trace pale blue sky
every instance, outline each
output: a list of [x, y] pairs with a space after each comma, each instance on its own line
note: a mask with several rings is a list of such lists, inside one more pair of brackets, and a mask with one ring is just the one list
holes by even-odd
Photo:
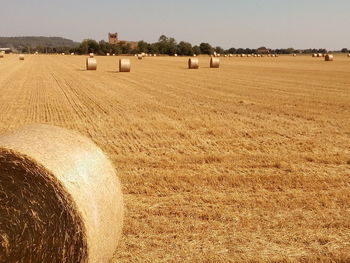
[[306, 48], [313, 47], [317, 48], [338, 49], [345, 47], [350, 48], [350, 35], [348, 31], [350, 24], [350, 0], [219, 0], [215, 1], [203, 0], [179, 0], [175, 1], [157, 0], [126, 0], [122, 1], [114, 0], [62, 0], [58, 1], [40, 0], [0, 0], [0, 36], [26, 36], [30, 35], [57, 36], [65, 37], [78, 41], [88, 38], [92, 38], [98, 40], [107, 39], [107, 32], [118, 32], [121, 39], [126, 40], [144, 40], [150, 42], [155, 42], [161, 34], [174, 37], [179, 41], [184, 40], [195, 44], [206, 42], [226, 48], [233, 47], [246, 47], [255, 48], [263, 45], [272, 48]]

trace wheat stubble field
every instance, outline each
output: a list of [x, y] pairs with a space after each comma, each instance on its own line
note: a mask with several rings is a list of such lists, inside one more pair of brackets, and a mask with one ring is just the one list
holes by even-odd
[[350, 58], [336, 56], [334, 62], [327, 63], [320, 59], [307, 56], [270, 58], [221, 58], [221, 69], [209, 69], [209, 57], [200, 57], [200, 70], [187, 70], [187, 58], [156, 57], [139, 61], [132, 57], [132, 73], [117, 73], [117, 57], [97, 57], [98, 71], [85, 71], [85, 56], [28, 56], [21, 62], [16, 55], [7, 56], [0, 63], [0, 132], [4, 133], [26, 124], [37, 123], [48, 123], [76, 130], [89, 137], [108, 154], [116, 167], [122, 182], [126, 208], [123, 236], [115, 257], [116, 262], [350, 262]]

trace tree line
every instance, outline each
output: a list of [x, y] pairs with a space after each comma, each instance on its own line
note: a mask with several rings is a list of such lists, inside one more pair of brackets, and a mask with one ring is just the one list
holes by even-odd
[[[44, 53], [70, 53], [83, 54], [94, 53], [100, 55], [106, 55], [107, 53], [119, 55], [120, 54], [136, 54], [143, 53], [158, 54], [188, 56], [204, 54], [210, 55], [214, 53], [214, 52], [222, 54], [249, 54], [256, 53], [260, 50], [266, 50], [265, 46], [256, 49], [246, 48], [234, 48], [224, 49], [219, 46], [212, 46], [211, 44], [203, 42], [198, 45], [193, 45], [188, 42], [182, 41], [178, 43], [174, 38], [161, 35], [156, 43], [149, 43], [145, 41], [139, 41], [136, 47], [132, 47], [132, 45], [126, 42], [121, 42], [117, 44], [110, 44], [103, 40], [98, 42], [92, 39], [86, 39], [79, 44], [74, 42], [69, 42], [69, 45], [64, 45], [62, 39], [54, 39], [61, 42], [57, 44], [62, 44], [55, 46], [51, 42], [49, 46], [42, 42], [38, 45], [34, 47], [31, 44], [26, 46], [20, 46], [19, 51], [25, 53], [31, 53], [35, 52]], [[270, 53], [281, 54], [285, 54], [302, 53], [306, 54], [313, 53], [327, 53], [327, 49], [309, 49], [299, 50], [292, 48], [287, 48], [285, 49], [269, 49]], [[347, 48], [343, 48], [340, 52], [346, 53], [350, 52]]]

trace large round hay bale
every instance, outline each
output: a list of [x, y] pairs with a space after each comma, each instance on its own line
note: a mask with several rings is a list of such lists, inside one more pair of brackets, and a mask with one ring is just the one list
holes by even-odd
[[0, 52], [0, 58], [4, 58], [4, 53], [2, 52]]
[[119, 62], [119, 72], [130, 72], [131, 70], [131, 64], [130, 59], [120, 59]]
[[212, 57], [210, 60], [210, 68], [219, 68], [220, 64], [220, 59], [215, 57]]
[[175, 57], [179, 56], [177, 55], [179, 54], [174, 54]]
[[317, 55], [318, 54], [314, 53], [313, 52], [312, 57], [317, 57]]
[[111, 162], [100, 149], [90, 140], [77, 133], [49, 125], [31, 125], [0, 137], [0, 213], [1, 217], [0, 232], [0, 262], [109, 262], [113, 256], [121, 233], [123, 218], [123, 205], [121, 187], [113, 166]]
[[106, 53], [106, 56], [110, 56], [110, 53]]
[[140, 54], [137, 56], [139, 60], [142, 60], [143, 59], [143, 55]]
[[317, 56], [318, 57], [322, 57], [324, 55], [322, 53], [318, 53]]
[[94, 58], [94, 53], [89, 53], [89, 57], [92, 58]]
[[95, 58], [88, 57], [86, 60], [86, 69], [89, 70], [97, 70], [97, 62]]
[[347, 57], [350, 57], [350, 54], [348, 54]]
[[294, 57], [296, 57], [298, 55], [294, 53], [293, 56]]
[[191, 69], [198, 69], [199, 67], [199, 60], [196, 58], [189, 58], [188, 63], [188, 68]]
[[325, 61], [333, 61], [333, 55], [327, 54], [325, 56]]
[[22, 54], [19, 55], [19, 60], [24, 60], [24, 55]]

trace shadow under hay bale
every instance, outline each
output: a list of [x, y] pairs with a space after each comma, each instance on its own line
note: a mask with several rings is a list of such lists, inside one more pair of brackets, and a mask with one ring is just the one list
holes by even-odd
[[107, 262], [113, 257], [121, 232], [123, 216], [123, 205], [121, 187], [113, 166], [109, 160], [104, 154], [93, 142], [77, 133], [49, 125], [32, 125], [0, 137], [0, 213], [1, 217], [0, 234], [0, 262]]

